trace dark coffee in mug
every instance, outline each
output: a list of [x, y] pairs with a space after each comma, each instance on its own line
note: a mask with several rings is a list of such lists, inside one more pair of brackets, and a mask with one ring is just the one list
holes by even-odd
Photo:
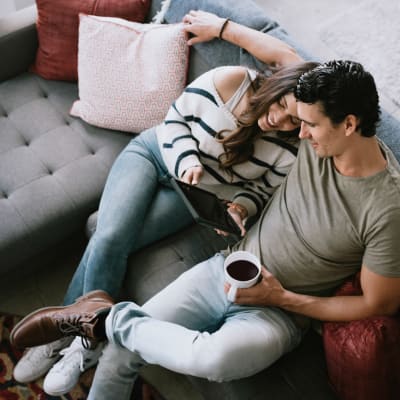
[[228, 265], [227, 271], [230, 276], [236, 280], [241, 281], [247, 281], [253, 279], [257, 275], [258, 271], [257, 266], [250, 262], [245, 260], [239, 260], [235, 261]]

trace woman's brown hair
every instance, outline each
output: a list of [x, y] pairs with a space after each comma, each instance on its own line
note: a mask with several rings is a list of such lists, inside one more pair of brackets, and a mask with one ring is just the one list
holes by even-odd
[[[238, 122], [238, 128], [228, 133], [224, 131], [219, 132], [216, 137], [224, 146], [225, 151], [219, 158], [221, 168], [228, 171], [232, 166], [247, 161], [254, 151], [254, 142], [256, 138], [261, 131], [258, 125], [258, 120], [269, 108], [273, 103], [277, 102], [285, 95], [294, 91], [299, 77], [304, 73], [316, 67], [319, 63], [311, 62], [303, 62], [280, 68], [275, 70], [273, 74], [269, 76], [259, 73], [252, 83], [254, 94], [250, 97], [248, 107], [240, 116]], [[297, 138], [297, 130], [294, 132], [282, 132], [282, 137], [288, 139]]]

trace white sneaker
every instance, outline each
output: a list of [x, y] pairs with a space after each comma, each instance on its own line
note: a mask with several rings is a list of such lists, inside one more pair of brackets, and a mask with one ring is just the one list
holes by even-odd
[[69, 345], [74, 338], [66, 337], [50, 343], [49, 344], [33, 347], [27, 350], [15, 366], [13, 372], [14, 379], [21, 383], [25, 383], [33, 381], [41, 377], [60, 359], [60, 351]]
[[104, 346], [104, 343], [100, 343], [93, 349], [87, 349], [83, 347], [82, 340], [80, 337], [76, 337], [73, 341], [71, 345], [60, 352], [63, 356], [51, 369], [46, 376], [43, 384], [43, 388], [46, 393], [53, 396], [60, 396], [67, 393], [78, 383], [80, 375], [86, 370], [96, 364], [100, 356]]

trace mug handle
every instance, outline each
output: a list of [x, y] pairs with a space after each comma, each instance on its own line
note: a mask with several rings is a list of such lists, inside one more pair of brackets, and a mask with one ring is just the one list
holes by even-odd
[[234, 302], [236, 297], [237, 289], [238, 288], [232, 285], [231, 285], [229, 290], [227, 294], [227, 297], [230, 302]]

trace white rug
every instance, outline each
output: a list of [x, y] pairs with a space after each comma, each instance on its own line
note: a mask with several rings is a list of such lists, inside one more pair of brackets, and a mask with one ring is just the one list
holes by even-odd
[[348, 9], [341, 15], [321, 26], [321, 39], [343, 59], [348, 59], [360, 62], [374, 77], [379, 90], [395, 103], [400, 106], [400, 0], [367, 0], [356, 6]]

